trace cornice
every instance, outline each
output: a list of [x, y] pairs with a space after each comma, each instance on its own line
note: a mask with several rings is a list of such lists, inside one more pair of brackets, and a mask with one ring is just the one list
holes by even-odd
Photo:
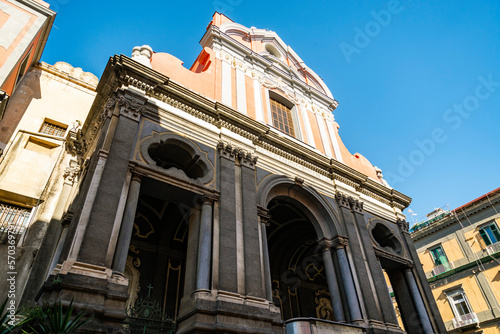
[[[204, 121], [220, 128], [224, 127], [252, 141], [254, 145], [275, 154], [297, 163], [311, 170], [334, 180], [338, 180], [352, 186], [358, 191], [379, 201], [398, 208], [405, 208], [410, 204], [411, 198], [393, 189], [388, 188], [371, 179], [362, 173], [346, 165], [301, 145], [286, 137], [271, 130], [270, 126], [257, 121], [225, 105], [206, 98], [195, 92], [180, 85], [161, 74], [123, 55], [115, 56], [110, 58], [97, 89], [97, 95], [89, 117], [81, 130], [85, 133], [95, 122], [104, 108], [108, 100], [118, 89], [129, 86], [142, 90], [145, 95], [160, 100]], [[148, 107], [144, 113], [145, 117], [152, 112]], [[150, 117], [158, 117], [157, 114]]]

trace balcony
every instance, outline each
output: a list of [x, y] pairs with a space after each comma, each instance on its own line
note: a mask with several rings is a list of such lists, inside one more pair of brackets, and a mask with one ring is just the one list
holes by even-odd
[[494, 253], [500, 252], [500, 242], [498, 242], [493, 244], [492, 244], [486, 247], [486, 249], [489, 255], [496, 254]]
[[455, 317], [453, 320], [453, 324], [455, 329], [478, 324], [478, 319], [476, 314], [472, 312], [472, 313], [465, 314], [461, 316]]
[[454, 267], [453, 262], [448, 262], [434, 267], [434, 268], [432, 271], [432, 276], [436, 276], [452, 269], [454, 269]]

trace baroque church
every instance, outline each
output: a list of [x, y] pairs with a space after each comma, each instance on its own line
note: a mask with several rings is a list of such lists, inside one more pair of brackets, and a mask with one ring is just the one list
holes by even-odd
[[11, 98], [0, 124], [9, 124], [11, 131], [0, 134], [5, 147], [0, 166], [0, 197], [2, 225], [0, 250], [6, 253], [4, 231], [15, 224], [17, 252], [17, 304], [59, 300], [85, 308], [95, 316], [85, 331], [92, 333], [438, 333], [446, 332], [408, 231], [408, 225], [402, 212], [412, 199], [389, 186], [378, 169], [359, 153], [351, 154], [343, 144], [333, 114], [338, 104], [327, 86], [275, 32], [237, 24], [222, 14], [215, 13], [201, 40], [202, 51], [189, 70], [175, 56], [144, 46], [134, 48], [131, 57], [120, 55], [111, 56], [99, 82], [95, 76], [65, 63], [34, 65]]

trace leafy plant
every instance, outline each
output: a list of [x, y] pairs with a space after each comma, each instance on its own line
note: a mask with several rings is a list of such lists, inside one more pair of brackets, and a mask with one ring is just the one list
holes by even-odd
[[29, 321], [29, 317], [16, 317], [15, 321], [11, 318], [9, 309], [7, 306], [9, 299], [7, 298], [0, 307], [0, 334], [4, 334], [13, 333], [13, 330], [19, 327], [28, 321]]
[[60, 300], [52, 305], [44, 303], [28, 312], [28, 316], [30, 320], [27, 326], [32, 332], [26, 331], [23, 326], [23, 333], [28, 334], [68, 334], [75, 333], [80, 328], [90, 322], [93, 318], [93, 316], [89, 315], [85, 309], [82, 310], [73, 317], [73, 301], [72, 299], [66, 311], [63, 306]]

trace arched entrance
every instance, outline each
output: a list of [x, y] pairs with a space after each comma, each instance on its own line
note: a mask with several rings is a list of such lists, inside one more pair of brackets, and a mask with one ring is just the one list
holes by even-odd
[[310, 220], [293, 200], [283, 197], [277, 197], [270, 201], [267, 208], [271, 217], [267, 231], [273, 294], [273, 302], [280, 307], [283, 320], [300, 317], [310, 317], [328, 320], [334, 320], [332, 306], [330, 298], [340, 298], [340, 296], [330, 296], [321, 248], [318, 245], [318, 236]]
[[363, 320], [346, 249], [348, 241], [344, 227], [329, 201], [310, 187], [304, 185], [300, 178], [293, 181], [283, 176], [272, 175], [264, 179], [259, 185], [258, 203], [265, 212], [261, 212], [261, 221], [268, 226], [263, 230], [264, 246], [270, 258], [265, 258], [268, 281], [268, 296], [280, 307], [283, 320], [287, 321], [287, 329], [294, 333], [299, 322], [309, 322], [302, 317], [331, 321], [329, 327], [333, 326], [331, 320], [356, 324]]

